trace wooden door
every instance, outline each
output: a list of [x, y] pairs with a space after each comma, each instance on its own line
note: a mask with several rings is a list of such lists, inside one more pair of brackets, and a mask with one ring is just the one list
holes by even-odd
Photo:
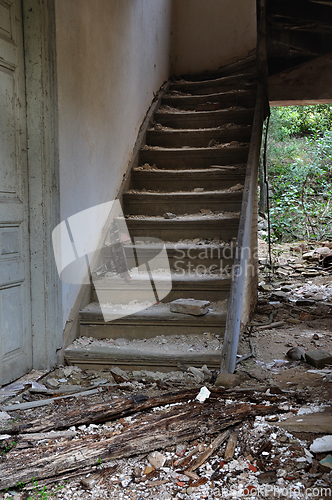
[[32, 357], [31, 318], [29, 255], [27, 169], [26, 120], [22, 12], [21, 0], [0, 0], [0, 386], [21, 376], [31, 368]]

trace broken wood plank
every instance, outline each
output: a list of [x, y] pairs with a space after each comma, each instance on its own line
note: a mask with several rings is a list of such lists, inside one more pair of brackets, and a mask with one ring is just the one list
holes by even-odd
[[223, 442], [228, 438], [230, 434], [230, 433], [229, 429], [218, 436], [207, 448], [195, 461], [192, 465], [188, 467], [187, 471], [192, 472], [202, 465], [216, 449], [220, 447]]
[[114, 459], [145, 453], [197, 438], [204, 435], [211, 435], [236, 424], [250, 416], [271, 414], [278, 411], [276, 406], [253, 405], [245, 403], [230, 405], [226, 405], [221, 401], [208, 399], [203, 405], [194, 401], [173, 408], [160, 411], [148, 416], [144, 415], [120, 434], [113, 435], [100, 441], [100, 436], [89, 435], [83, 439], [79, 439], [59, 444], [49, 444], [26, 450], [12, 450], [4, 455], [0, 464], [0, 489], [11, 487], [21, 482], [51, 478], [55, 476]]
[[37, 407], [46, 406], [54, 402], [54, 401], [75, 397], [97, 394], [100, 392], [100, 389], [93, 389], [79, 392], [75, 392], [68, 395], [59, 396], [54, 398], [50, 398], [36, 401], [15, 404], [6, 406], [1, 408], [1, 410], [6, 412], [10, 411], [23, 410], [32, 409]]
[[224, 459], [226, 462], [232, 460], [232, 459], [234, 455], [236, 444], [238, 436], [238, 432], [232, 432], [229, 437], [226, 448], [225, 452]]
[[[5, 432], [9, 434], [15, 434], [25, 432], [34, 433], [41, 432], [45, 432], [50, 430], [63, 429], [76, 425], [106, 422], [108, 420], [122, 417], [131, 413], [169, 404], [186, 401], [195, 398], [198, 392], [197, 389], [179, 391], [175, 393], [167, 393], [160, 396], [149, 398], [140, 394], [132, 396], [115, 399], [109, 396], [107, 402], [91, 405], [85, 405], [84, 408], [65, 409], [60, 412], [55, 412], [50, 415], [46, 416], [42, 419], [38, 418], [30, 421], [25, 420], [24, 423], [17, 423]], [[220, 394], [220, 391], [213, 391], [214, 395]]]
[[50, 440], [63, 439], [61, 438], [68, 439], [73, 439], [76, 435], [76, 431], [66, 430], [68, 431], [61, 431], [45, 433], [41, 433], [21, 434], [14, 439], [17, 444], [16, 449], [29, 448], [27, 447], [35, 446], [37, 442], [41, 441]]
[[259, 326], [255, 326], [256, 331], [257, 330], [261, 330], [274, 328], [282, 326], [285, 324], [285, 321], [277, 321], [279, 322], [275, 322], [268, 324]]

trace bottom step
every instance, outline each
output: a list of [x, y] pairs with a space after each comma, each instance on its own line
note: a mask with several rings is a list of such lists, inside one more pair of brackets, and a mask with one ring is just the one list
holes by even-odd
[[209, 333], [204, 334], [190, 335], [159, 336], [149, 339], [134, 340], [120, 339], [121, 342], [112, 339], [106, 340], [100, 340], [84, 337], [77, 339], [65, 349], [65, 358], [68, 363], [84, 369], [99, 369], [103, 366], [117, 365], [126, 370], [156, 370], [164, 372], [176, 370], [191, 366], [200, 367], [205, 364], [211, 369], [219, 369], [221, 357], [221, 351], [220, 336]]

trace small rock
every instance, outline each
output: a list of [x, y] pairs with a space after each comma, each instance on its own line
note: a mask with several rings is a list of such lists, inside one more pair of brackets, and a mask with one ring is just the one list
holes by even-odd
[[144, 471], [144, 475], [147, 475], [151, 473], [151, 472], [155, 470], [155, 468], [151, 466], [147, 466]]
[[296, 305], [299, 306], [311, 306], [315, 305], [315, 301], [314, 300], [306, 299], [299, 299], [297, 300], [296, 301]]
[[128, 344], [129, 342], [129, 340], [124, 338], [117, 338], [116, 340], [115, 338], [114, 345], [119, 346], [123, 346]]
[[183, 457], [187, 448], [187, 446], [182, 444], [178, 444], [176, 447], [176, 451], [175, 452], [178, 457]]
[[0, 424], [5, 422], [11, 419], [11, 417], [7, 412], [1, 411], [0, 412]]
[[314, 334], [312, 337], [313, 340], [319, 340], [319, 335], [318, 334]]
[[311, 314], [303, 312], [302, 314], [301, 312], [300, 319], [303, 321], [311, 321], [313, 320], [313, 316]]
[[302, 321], [296, 318], [287, 318], [286, 321], [287, 323], [294, 324], [300, 324], [301, 322]]
[[202, 208], [201, 210], [200, 208], [200, 213], [205, 214], [212, 214], [212, 211], [210, 209]]
[[270, 298], [274, 300], [287, 301], [288, 297], [288, 294], [286, 292], [280, 291], [275, 291], [271, 294]]
[[49, 388], [54, 389], [58, 388], [60, 385], [59, 381], [53, 378], [49, 378], [48, 380], [47, 378], [46, 384]]
[[153, 452], [148, 455], [148, 460], [151, 465], [152, 466], [157, 469], [162, 468], [166, 461], [166, 456], [157, 451]]
[[173, 219], [177, 217], [178, 216], [170, 212], [167, 212], [163, 215], [164, 219]]
[[74, 374], [81, 374], [82, 370], [79, 367], [75, 366], [68, 366], [63, 368], [63, 373], [65, 377], [68, 377], [73, 375]]
[[304, 349], [298, 346], [291, 348], [286, 354], [290, 359], [298, 361], [299, 360], [305, 360], [305, 353]]
[[196, 382], [200, 385], [203, 381], [204, 383], [205, 376], [204, 372], [202, 370], [195, 367], [189, 367], [188, 370], [194, 377]]
[[308, 363], [316, 368], [323, 368], [328, 364], [332, 364], [332, 357], [328, 352], [321, 350], [316, 349], [318, 350], [311, 351], [306, 353], [305, 355], [307, 363]]
[[221, 386], [227, 388], [233, 388], [240, 384], [241, 381], [238, 375], [234, 374], [224, 373], [220, 373], [217, 377], [215, 384], [217, 387]]
[[319, 462], [319, 463], [325, 467], [329, 467], [328, 468], [332, 469], [332, 455], [327, 455], [324, 459]]
[[204, 192], [204, 188], [198, 187], [196, 188], [194, 188], [194, 192]]
[[196, 399], [201, 403], [202, 403], [207, 399], [208, 399], [210, 395], [210, 392], [206, 387], [202, 387], [200, 390], [199, 394], [197, 395], [195, 399]]
[[315, 439], [310, 447], [310, 451], [314, 453], [328, 452], [332, 451], [332, 435], [328, 435]]
[[175, 300], [170, 303], [170, 311], [177, 313], [188, 314], [198, 316], [203, 315], [207, 313], [210, 305], [210, 301], [197, 300], [188, 298], [190, 299], [179, 299]]
[[126, 382], [130, 380], [128, 374], [123, 370], [119, 367], [115, 366], [112, 366], [110, 370], [110, 371], [114, 378], [117, 383]]

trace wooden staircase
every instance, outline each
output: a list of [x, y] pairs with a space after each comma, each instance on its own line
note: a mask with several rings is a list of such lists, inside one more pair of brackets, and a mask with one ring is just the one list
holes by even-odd
[[[138, 166], [132, 170], [129, 189], [123, 194], [122, 206], [131, 240], [122, 245], [129, 267], [135, 265], [131, 260], [132, 251], [139, 249], [144, 262], [149, 262], [155, 256], [158, 245], [148, 239], [158, 238], [165, 243], [172, 279], [172, 289], [160, 302], [112, 321], [105, 322], [96, 291], [93, 292], [93, 302], [80, 312], [80, 335], [91, 339], [78, 339], [65, 349], [65, 357], [68, 363], [84, 367], [97, 367], [101, 365], [118, 365], [127, 369], [143, 368], [165, 370], [176, 369], [178, 365], [220, 367], [220, 343], [224, 333], [231, 280], [231, 273], [238, 230], [246, 168], [255, 106], [257, 83], [255, 74], [247, 73], [195, 81], [184, 80], [171, 82], [160, 103], [146, 134], [146, 142], [140, 150]], [[191, 298], [211, 301], [209, 313], [201, 317], [170, 312], [169, 302], [179, 298]], [[149, 275], [140, 277], [140, 292], [137, 298], [138, 303], [147, 299], [150, 282]], [[126, 286], [122, 284], [117, 290], [118, 304], [125, 300]], [[107, 289], [107, 279], [102, 276], [98, 279], [98, 287]], [[103, 250], [104, 262], [109, 258], [109, 247]], [[114, 304], [114, 311], [121, 306]]]

